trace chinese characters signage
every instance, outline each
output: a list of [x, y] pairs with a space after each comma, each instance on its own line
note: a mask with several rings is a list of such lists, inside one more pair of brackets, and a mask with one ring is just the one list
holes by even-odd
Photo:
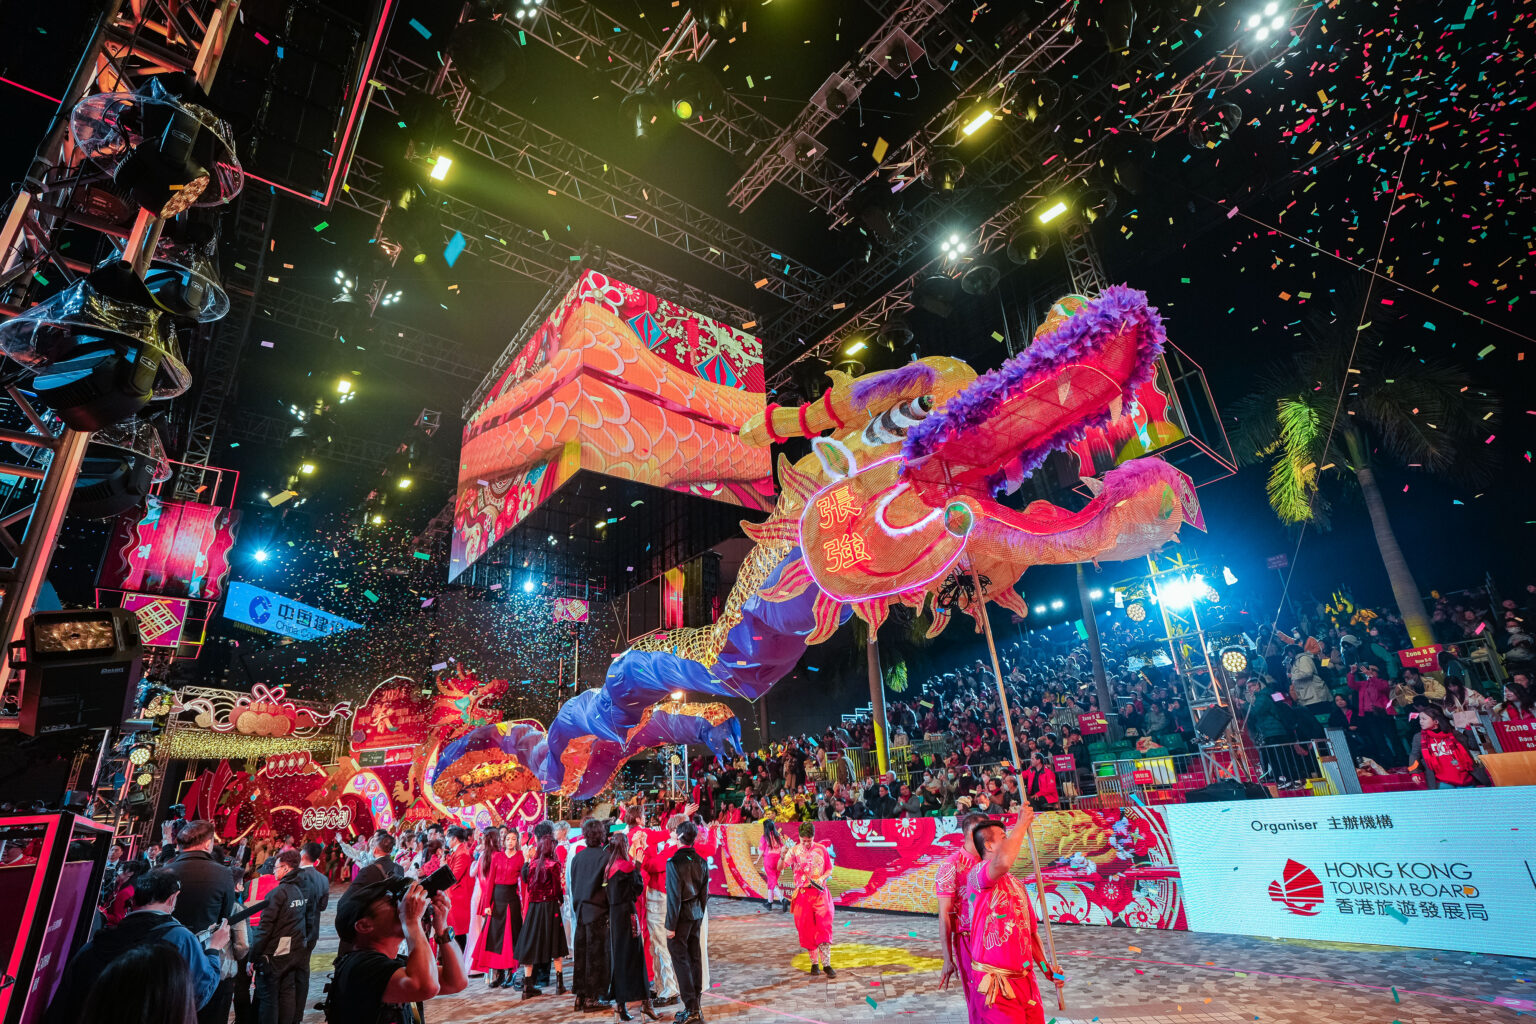
[[[380, 760], [369, 759], [367, 766], [400, 763], [400, 759], [409, 762], [417, 745], [425, 743], [430, 725], [431, 699], [421, 693], [421, 687], [415, 680], [402, 676], [394, 676], [380, 683], [358, 710], [354, 718], [351, 748], [354, 753], [366, 750], [390, 751]], [[396, 749], [404, 752], [396, 758]]]
[[313, 639], [352, 629], [362, 628], [360, 624], [243, 582], [230, 582], [224, 612], [226, 618], [277, 634], [301, 640]]
[[1165, 812], [1182, 876], [1191, 930], [1527, 955], [1536, 954], [1536, 938], [1526, 925], [1536, 911], [1536, 888], [1530, 881], [1536, 860], [1525, 824], [1531, 820], [1536, 798], [1526, 787], [1391, 793], [1235, 804], [1170, 805]]

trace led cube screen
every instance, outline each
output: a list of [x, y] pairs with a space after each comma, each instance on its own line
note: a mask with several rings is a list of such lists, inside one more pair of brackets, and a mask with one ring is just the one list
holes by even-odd
[[742, 424], [766, 405], [760, 341], [753, 336], [592, 270], [583, 273], [549, 318], [525, 341], [491, 388], [467, 417], [456, 497], [450, 579], [455, 578], [580, 470], [585, 470], [759, 510], [771, 509], [774, 498], [769, 449], [746, 446], [737, 435]]

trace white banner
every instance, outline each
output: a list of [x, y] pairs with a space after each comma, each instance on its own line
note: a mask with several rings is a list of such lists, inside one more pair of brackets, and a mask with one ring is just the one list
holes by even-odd
[[1189, 928], [1194, 931], [1366, 943], [1536, 956], [1536, 792], [1533, 787], [1506, 787], [1162, 806], [1181, 876]]

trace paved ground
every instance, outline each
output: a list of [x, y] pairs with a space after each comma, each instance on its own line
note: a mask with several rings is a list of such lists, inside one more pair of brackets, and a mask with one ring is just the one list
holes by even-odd
[[[1068, 1012], [1046, 1014], [1065, 1024], [1247, 1024], [1432, 1024], [1436, 1022], [1505, 1022], [1536, 1013], [1536, 961], [1490, 955], [1111, 928], [1057, 926], [1057, 952], [1068, 974]], [[965, 1019], [960, 997], [937, 989], [940, 958], [935, 917], [839, 911], [836, 919], [835, 980], [810, 976], [787, 915], [763, 913], [756, 903], [717, 899], [711, 903], [711, 984], [702, 1008], [709, 1021], [827, 1024], [895, 1019], [913, 1024], [947, 1024]], [[427, 1023], [510, 1021], [565, 1022], [611, 1020], [611, 1014], [575, 1014], [569, 996], [520, 1000], [517, 992], [486, 990], [483, 979], [473, 979], [467, 992], [428, 1003]], [[314, 992], [327, 975], [336, 943], [328, 911], [324, 939], [316, 952]], [[304, 1024], [321, 1024], [320, 1014], [311, 1010]]]

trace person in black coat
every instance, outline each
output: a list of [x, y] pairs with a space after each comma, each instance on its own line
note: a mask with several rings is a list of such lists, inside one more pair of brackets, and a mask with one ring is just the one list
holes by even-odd
[[604, 889], [607, 854], [603, 847], [606, 837], [606, 825], [597, 819], [588, 819], [583, 823], [582, 834], [587, 847], [572, 855], [569, 868], [571, 900], [575, 916], [573, 990], [577, 1010], [606, 1009], [609, 984], [608, 941], [608, 901]]
[[320, 843], [312, 841], [303, 845], [299, 852], [300, 868], [291, 878], [305, 894], [306, 942], [306, 953], [295, 966], [295, 999], [301, 1015], [306, 1007], [310, 976], [309, 962], [319, 938], [321, 915], [329, 904], [329, 879], [315, 867], [325, 850]]
[[[213, 856], [214, 827], [210, 821], [196, 820], [187, 824], [176, 837], [180, 852], [167, 866], [182, 886], [173, 916], [194, 933], [203, 931], [230, 917], [238, 899], [230, 869]], [[198, 1024], [224, 1024], [228, 1019], [234, 992], [233, 978], [223, 980], [212, 998], [199, 1007]]]
[[685, 1010], [678, 1024], [703, 1024], [699, 1004], [702, 985], [703, 956], [701, 946], [701, 925], [707, 908], [709, 881], [707, 864], [693, 848], [698, 829], [692, 822], [685, 820], [677, 825], [676, 834], [680, 847], [667, 861], [666, 878], [667, 909], [666, 926], [668, 950], [676, 973]]
[[650, 1000], [645, 955], [639, 924], [639, 902], [644, 899], [644, 885], [640, 870], [630, 858], [628, 832], [619, 832], [610, 837], [606, 849], [606, 890], [609, 904], [608, 949], [611, 973], [609, 992], [615, 1003], [618, 1021], [634, 1020], [627, 1010], [627, 1002], [640, 1001], [643, 1013], [652, 1020], [657, 1019]]
[[296, 850], [285, 850], [278, 854], [274, 864], [274, 875], [278, 880], [277, 886], [268, 894], [259, 927], [250, 944], [249, 960], [255, 966], [259, 1024], [298, 1024], [302, 1016], [302, 1008], [297, 1000], [296, 982], [300, 963], [306, 964], [309, 955], [305, 892], [293, 876], [299, 871], [300, 855]]

